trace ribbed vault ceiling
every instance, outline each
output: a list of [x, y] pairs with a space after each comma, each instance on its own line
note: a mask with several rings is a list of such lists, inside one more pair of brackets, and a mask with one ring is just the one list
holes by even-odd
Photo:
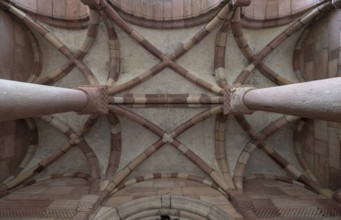
[[[87, 218], [97, 215], [96, 219], [149, 219], [165, 214], [175, 217], [218, 219], [282, 218], [297, 216], [304, 218], [317, 217], [341, 217], [341, 208], [335, 200], [340, 200], [340, 166], [341, 127], [339, 123], [314, 120], [293, 116], [262, 112], [251, 114], [232, 114], [223, 100], [229, 96], [227, 88], [252, 84], [257, 87], [267, 87], [340, 76], [340, 14], [330, 1], [279, 1], [269, 0], [252, 1], [248, 7], [230, 7], [226, 1], [192, 0], [183, 1], [177, 0], [158, 1], [126, 0], [100, 1], [101, 5], [87, 6], [76, 0], [50, 1], [0, 1], [0, 4], [0, 58], [0, 77], [46, 85], [75, 88], [81, 85], [108, 87], [110, 112], [105, 115], [81, 115], [71, 112], [0, 123], [0, 170], [6, 170], [6, 174], [0, 176], [0, 180], [5, 179], [0, 186], [0, 218], [22, 217], [41, 218]], [[18, 208], [13, 206], [18, 199], [24, 205]], [[190, 200], [200, 208], [189, 205]]]

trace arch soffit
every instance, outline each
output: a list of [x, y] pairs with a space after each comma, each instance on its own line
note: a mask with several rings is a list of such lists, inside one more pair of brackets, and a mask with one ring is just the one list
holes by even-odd
[[[159, 210], [161, 214], [167, 214], [176, 212], [181, 214], [181, 211], [194, 214], [193, 216], [198, 216], [209, 219], [220, 220], [231, 220], [236, 219], [229, 213], [227, 213], [220, 208], [214, 205], [210, 204], [206, 202], [195, 199], [177, 195], [165, 195], [163, 196], [159, 196], [147, 197], [138, 199], [125, 203], [121, 205], [116, 208], [111, 209], [97, 218], [99, 220], [115, 220], [132, 219], [136, 219], [133, 217], [141, 213], [148, 213], [145, 211], [152, 211]], [[155, 212], [150, 212], [153, 216], [143, 216], [146, 217], [154, 217]], [[165, 210], [165, 213], [161, 212]]]
[[46, 0], [42, 1], [34, 0], [5, 0], [28, 13], [29, 15], [38, 20], [53, 26], [64, 28], [84, 28], [87, 26], [89, 18], [89, 10], [87, 6], [83, 4], [80, 0]]
[[251, 1], [251, 4], [247, 7], [242, 8], [242, 15], [241, 20], [243, 27], [250, 28], [260, 28], [273, 27], [287, 24], [295, 20], [311, 9], [326, 1], [308, 0], [259, 0], [255, 1]]
[[116, 8], [124, 19], [129, 22], [136, 25], [152, 28], [179, 28], [188, 27], [201, 24], [206, 22], [213, 18], [221, 7], [222, 0], [203, 0], [198, 2], [197, 0], [150, 0], [146, 1], [138, 0], [123, 1], [117, 0], [110, 0], [111, 4]]

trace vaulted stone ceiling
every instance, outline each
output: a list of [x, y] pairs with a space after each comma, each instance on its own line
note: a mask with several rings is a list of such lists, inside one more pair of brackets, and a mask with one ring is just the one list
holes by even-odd
[[109, 95], [109, 113], [105, 115], [87, 115], [70, 112], [24, 119], [0, 122], [0, 218], [99, 219], [160, 219], [162, 215], [169, 215], [173, 219], [337, 219], [341, 218], [340, 171], [341, 124], [337, 123], [258, 111], [251, 114], [236, 114], [224, 104], [227, 88], [248, 85], [263, 88], [340, 76], [340, 22], [339, 1], [267, 0], [252, 1], [178, 0], [136, 0], [118, 1], [74, 0], [8, 0], [0, 2], [0, 78], [67, 88], [77, 88], [82, 85], [107, 86]]

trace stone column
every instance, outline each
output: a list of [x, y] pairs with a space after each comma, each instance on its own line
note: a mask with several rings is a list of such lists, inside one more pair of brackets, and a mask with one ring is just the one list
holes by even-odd
[[308, 82], [293, 84], [282, 86], [259, 89], [252, 89], [245, 93], [243, 100], [245, 105], [251, 110], [260, 110], [269, 112], [273, 112], [299, 116], [308, 118], [312, 118], [324, 120], [336, 121], [341, 122], [341, 77], [333, 78]]
[[[99, 112], [97, 107], [97, 106], [101, 107], [105, 106], [106, 99], [107, 99], [105, 91], [100, 87], [89, 88], [71, 89], [48, 86], [5, 80], [0, 80], [0, 121], [11, 120], [21, 118], [72, 111], [88, 114]], [[98, 103], [103, 105], [97, 105]], [[99, 113], [105, 113], [105, 111]]]

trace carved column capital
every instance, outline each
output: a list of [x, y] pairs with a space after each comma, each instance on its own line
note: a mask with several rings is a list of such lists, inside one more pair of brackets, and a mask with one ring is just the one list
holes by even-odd
[[249, 109], [245, 104], [244, 102], [244, 98], [245, 94], [251, 90], [255, 89], [254, 87], [250, 87], [230, 86], [226, 86], [223, 91], [224, 103], [224, 114], [230, 114], [228, 113], [237, 114], [249, 114], [253, 113], [253, 110]]
[[77, 88], [85, 93], [86, 93], [88, 100], [87, 105], [83, 109], [78, 112], [80, 114], [107, 114], [108, 112], [108, 94], [107, 87], [105, 86], [80, 86], [82, 87]]
[[246, 93], [256, 88], [252, 87], [232, 87], [230, 93], [230, 111], [231, 113], [240, 114], [250, 114], [254, 112], [254, 111], [250, 109], [245, 105], [244, 101], [244, 97]]

